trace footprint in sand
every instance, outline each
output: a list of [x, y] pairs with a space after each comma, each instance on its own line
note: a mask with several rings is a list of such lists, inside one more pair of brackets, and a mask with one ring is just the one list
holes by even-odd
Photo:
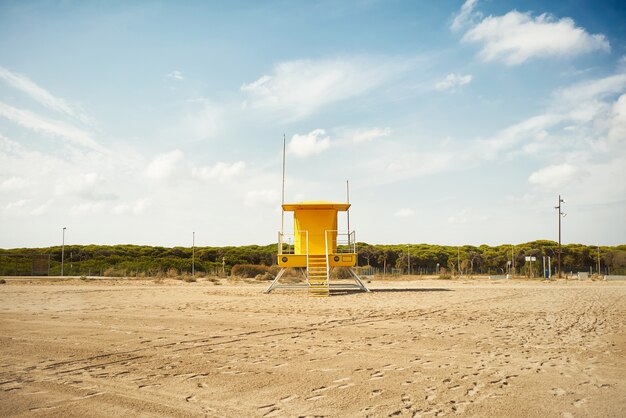
[[551, 393], [555, 396], [561, 396], [566, 394], [566, 392], [564, 389], [560, 388], [553, 388], [551, 391]]
[[325, 397], [324, 395], [317, 395], [310, 397], [305, 399], [305, 400], [310, 401], [315, 401], [321, 399]]
[[370, 397], [376, 397], [382, 394], [382, 389], [375, 389], [370, 393]]
[[42, 407], [38, 407], [30, 408], [29, 411], [31, 412], [35, 412], [49, 410], [54, 409], [60, 407], [58, 406], [46, 406]]
[[384, 376], [383, 372], [379, 371], [377, 371], [370, 376], [370, 380], [375, 380], [384, 378]]
[[289, 395], [291, 396], [284, 397], [280, 399], [280, 402], [285, 403], [291, 402], [291, 401], [296, 399], [297, 397], [298, 399], [298, 395]]
[[281, 408], [280, 408], [274, 404], [268, 404], [270, 405], [265, 405], [257, 408], [258, 411], [263, 414], [263, 417], [272, 417], [277, 415], [281, 413], [282, 412]]
[[321, 386], [323, 387], [316, 388], [311, 391], [314, 393], [321, 393], [330, 389], [330, 387], [329, 387]]
[[474, 383], [475, 386], [466, 391], [466, 396], [473, 396], [477, 394], [479, 390], [476, 383]]
[[406, 394], [402, 394], [401, 397], [401, 401], [405, 409], [411, 409], [413, 405], [413, 403], [410, 396]]
[[572, 403], [572, 405], [578, 408], [582, 407], [583, 404], [586, 403], [586, 399], [582, 398], [584, 399], [578, 399]]

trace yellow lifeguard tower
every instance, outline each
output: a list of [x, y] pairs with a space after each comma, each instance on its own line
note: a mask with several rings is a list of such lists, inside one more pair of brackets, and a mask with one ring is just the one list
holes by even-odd
[[[338, 211], [347, 212], [350, 207], [350, 203], [338, 203], [317, 201], [282, 204], [283, 211], [292, 212], [294, 221], [293, 234], [285, 234], [279, 231], [278, 244], [278, 264], [281, 270], [265, 292], [269, 293], [276, 288], [288, 288], [307, 287], [311, 296], [328, 296], [331, 290], [345, 290], [354, 289], [370, 292], [353, 269], [357, 261], [356, 245], [354, 231], [348, 231], [344, 233], [338, 231]], [[296, 268], [303, 276], [307, 284], [278, 284], [287, 268]], [[346, 267], [355, 283], [348, 283], [344, 280], [339, 282], [331, 283], [331, 270], [336, 267]]]

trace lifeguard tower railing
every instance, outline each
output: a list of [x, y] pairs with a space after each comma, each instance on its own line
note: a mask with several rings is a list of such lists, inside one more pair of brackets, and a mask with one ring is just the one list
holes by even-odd
[[323, 256], [326, 260], [326, 266], [329, 271], [331, 267], [353, 267], [356, 263], [356, 247], [355, 232], [339, 232], [335, 230], [326, 230], [321, 234], [312, 236], [308, 231], [300, 231], [295, 234], [278, 233], [278, 265], [282, 267], [307, 268], [308, 271], [311, 259], [314, 258], [319, 259], [319, 256]]
[[[345, 254], [349, 253], [353, 254], [357, 251], [355, 235], [355, 231], [343, 233], [341, 233], [336, 230], [325, 230], [326, 254]], [[278, 232], [278, 255], [293, 255], [295, 254], [308, 255], [308, 242], [309, 238], [308, 231], [301, 231], [297, 234], [287, 234]]]
[[297, 234], [285, 234], [278, 231], [278, 255], [291, 255], [299, 253], [303, 253], [308, 255], [308, 231], [301, 231]]
[[[330, 253], [347, 254], [345, 253], [355, 254], [357, 250], [356, 245], [355, 235], [355, 231], [343, 233], [341, 233], [336, 230], [325, 230], [326, 242], [326, 254]], [[335, 251], [327, 251], [330, 249]]]

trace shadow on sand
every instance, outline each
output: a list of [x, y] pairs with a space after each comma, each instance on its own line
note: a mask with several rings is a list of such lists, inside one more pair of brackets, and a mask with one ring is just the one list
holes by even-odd
[[453, 291], [452, 289], [442, 288], [389, 288], [387, 289], [370, 289], [370, 292], [375, 293], [384, 293], [388, 292], [392, 293], [411, 292], [430, 292], [449, 291]]
[[[423, 292], [442, 292], [453, 291], [452, 289], [442, 288], [388, 288], [386, 289], [370, 289], [370, 293], [410, 293], [414, 292], [418, 293]], [[336, 290], [331, 290], [331, 294], [334, 296], [345, 295], [359, 293], [366, 293], [362, 291], [357, 289], [338, 289]]]

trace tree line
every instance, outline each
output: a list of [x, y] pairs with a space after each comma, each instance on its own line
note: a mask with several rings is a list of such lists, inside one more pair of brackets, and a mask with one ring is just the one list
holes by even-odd
[[[64, 246], [63, 269], [65, 275], [134, 276], [141, 275], [152, 276], [174, 271], [180, 274], [190, 274], [193, 267], [197, 273], [213, 275], [228, 275], [235, 264], [247, 264], [271, 266], [277, 263], [277, 243], [263, 246], [256, 245], [217, 247], [170, 247], [127, 245], [68, 245]], [[540, 275], [543, 268], [543, 259], [550, 256], [553, 275], [557, 267], [558, 244], [552, 241], [540, 240], [516, 245], [507, 244], [496, 246], [448, 246], [425, 244], [406, 244], [378, 245], [361, 242], [357, 244], [358, 266], [369, 266], [383, 273], [439, 274], [443, 271], [467, 274], [505, 274], [509, 273], [526, 274], [532, 266], [526, 257], [536, 257], [532, 267], [534, 275]], [[597, 271], [599, 260], [601, 274], [626, 274], [626, 245], [610, 246], [590, 246], [579, 244], [568, 244], [561, 247], [561, 268], [563, 272]], [[0, 249], [0, 275], [31, 275], [36, 258], [40, 271], [42, 262], [48, 264], [48, 275], [61, 275], [62, 246], [41, 248]]]

